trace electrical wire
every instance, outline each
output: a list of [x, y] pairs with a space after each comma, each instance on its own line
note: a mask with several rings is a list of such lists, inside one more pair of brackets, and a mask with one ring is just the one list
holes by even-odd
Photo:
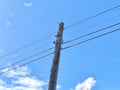
[[0, 59], [5, 58], [5, 57], [17, 52], [23, 49], [33, 45], [39, 42], [48, 38], [56, 33], [55, 31], [54, 33], [52, 33], [42, 38], [40, 38], [40, 39], [30, 43], [23, 46], [12, 51], [2, 56], [0, 56]]
[[[112, 33], [120, 30], [120, 28], [113, 30], [105, 33], [91, 38], [77, 43], [75, 44], [73, 44], [69, 46], [63, 48], [60, 50], [64, 50], [78, 45], [84, 43], [95, 39], [101, 37]], [[55, 53], [53, 52], [51, 53], [50, 53], [41, 57], [38, 58], [25, 63], [21, 64], [19, 67], [21, 67], [33, 62], [38, 61], [40, 59], [44, 58], [53, 54]], [[18, 67], [13, 67], [15, 68], [12, 68], [8, 70], [1, 73], [0, 74], [4, 74], [10, 71], [18, 68]]]
[[[120, 7], [120, 5], [118, 5], [114, 7], [106, 10], [97, 14], [82, 20], [78, 22], [72, 24], [64, 28], [65, 29], [72, 27], [78, 24], [89, 20], [96, 17], [108, 12], [109, 12], [115, 9]], [[11, 52], [4, 55], [0, 57], [0, 59], [12, 54], [23, 49], [29, 47], [27, 46], [31, 46], [47, 38], [56, 33], [56, 32], [53, 33], [48, 35], [40, 39], [28, 44], [23, 46], [24, 47], [17, 48], [16, 50], [12, 51]], [[99, 35], [89, 39], [82, 41], [72, 45], [62, 48], [62, 50], [64, 50], [78, 45], [92, 40], [106, 35], [120, 30], [120, 28], [119, 28], [117, 29], [116, 29], [112, 31]], [[34, 62], [40, 59], [44, 58], [53, 54], [55, 52], [48, 54], [44, 56], [38, 58], [25, 63], [20, 65], [19, 67], [21, 67], [33, 62]], [[17, 67], [13, 67], [15, 68], [10, 69], [7, 71], [0, 73], [1, 74], [3, 74], [15, 69], [17, 69]], [[11, 66], [12, 66], [20, 62], [22, 62], [27, 59], [27, 58], [24, 59], [19, 61], [12, 64]], [[86, 36], [81, 36], [83, 37], [87, 36], [94, 33], [98, 32], [99, 31], [96, 31], [91, 33], [84, 35]], [[67, 43], [73, 41], [72, 39], [71, 41], [64, 42]], [[10, 65], [5, 67], [4, 68], [4, 69], [8, 67], [10, 67]], [[28, 58], [33, 57], [31, 56], [29, 57]], [[98, 30], [101, 31], [103, 30]], [[75, 40], [78, 38], [74, 39]], [[0, 70], [2, 70], [1, 68]]]
[[46, 55], [40, 57], [36, 59], [30, 61], [22, 64], [20, 65], [18, 66], [20, 67], [14, 67], [10, 69], [9, 69], [6, 71], [0, 73], [0, 75], [5, 74], [8, 72], [16, 69], [22, 67], [26, 65], [34, 62], [44, 58], [49, 56], [55, 53], [53, 52], [51, 53], [50, 53]]
[[62, 44], [65, 44], [71, 42], [72, 42], [81, 38], [83, 38], [91, 35], [105, 30], [109, 28], [116, 27], [114, 26], [120, 25], [120, 23], [117, 23], [106, 27], [92, 32], [78, 37], [67, 41]]
[[120, 30], [120, 28], [113, 30], [109, 32], [96, 36], [86, 40], [79, 42], [75, 44], [73, 44], [69, 46], [62, 48], [62, 50], [64, 50], [78, 45], [84, 43], [95, 39], [101, 37], [112, 33]]
[[38, 53], [28, 57], [24, 59], [23, 59], [11, 64], [4, 67], [0, 68], [0, 70], [4, 70], [3, 69], [11, 67], [19, 63], [23, 62], [28, 59], [32, 58], [36, 56], [44, 53], [53, 49], [55, 48], [53, 47], [51, 48], [50, 48]]
[[114, 16], [102, 21], [94, 24], [87, 27], [85, 28], [89, 28], [97, 26], [109, 21], [109, 22], [116, 19], [116, 20], [120, 19], [120, 15], [115, 15], [117, 16]]
[[106, 13], [111, 11], [115, 9], [120, 7], [120, 5], [118, 5], [116, 6], [106, 10], [94, 15], [82, 20], [72, 24], [65, 27], [64, 29], [67, 29], [74, 26], [79, 24], [83, 22], [85, 22], [96, 17]]
[[[56, 32], [53, 33], [48, 35], [40, 39], [28, 44], [16, 49], [15, 50], [8, 53], [2, 56], [0, 56], [0, 59], [12, 54], [23, 49], [33, 45], [47, 38], [56, 33]], [[78, 24], [89, 20], [96, 17], [108, 12], [120, 7], [120, 5], [118, 5], [114, 7], [106, 10], [97, 14], [87, 18], [75, 23], [68, 26], [63, 29], [66, 29], [72, 27]]]

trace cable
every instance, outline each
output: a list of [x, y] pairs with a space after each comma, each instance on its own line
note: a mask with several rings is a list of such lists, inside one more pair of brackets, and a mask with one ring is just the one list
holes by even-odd
[[[32, 63], [41, 59], [49, 56], [55, 53], [54, 52], [50, 53], [41, 57], [38, 58], [25, 63], [18, 66], [21, 67], [22, 67], [28, 64]], [[12, 68], [8, 70], [1, 73], [0, 74], [1, 75], [13, 70], [19, 68], [17, 67], [13, 67], [15, 68]]]
[[120, 15], [115, 15], [117, 16], [114, 16], [102, 21], [91, 25], [85, 28], [89, 28], [100, 25], [104, 23], [109, 21], [109, 22], [115, 19], [118, 19], [116, 20], [120, 19]]
[[47, 49], [41, 52], [28, 57], [24, 59], [18, 61], [14, 63], [9, 65], [2, 68], [0, 68], [0, 70], [2, 70], [6, 68], [11, 67], [17, 64], [25, 61], [26, 60], [36, 56], [44, 53], [53, 49], [54, 47]]
[[[61, 50], [64, 50], [78, 45], [84, 43], [95, 39], [109, 34], [120, 30], [120, 28], [113, 30], [109, 32], [99, 35], [89, 39], [82, 41], [72, 45], [62, 48]], [[44, 58], [53, 54], [55, 53], [53, 52], [51, 53], [46, 55], [38, 58], [25, 63], [20, 65], [19, 67], [25, 66], [26, 65], [30, 63], [34, 62], [40, 59]], [[14, 67], [14, 68], [8, 70], [1, 73], [0, 74], [4, 74], [10, 71], [18, 68], [18, 67]]]
[[94, 18], [103, 14], [111, 11], [115, 9], [120, 7], [120, 5], [118, 5], [116, 6], [111, 8], [97, 14], [89, 17], [80, 21], [77, 22], [67, 26], [63, 29], [66, 29], [72, 27], [78, 24], [89, 20]]
[[[87, 18], [75, 23], [68, 26], [63, 29], [66, 29], [70, 27], [74, 27], [73, 26], [78, 24], [89, 20], [103, 14], [113, 10], [120, 7], [120, 5], [118, 5], [114, 7], [106, 10], [102, 12]], [[17, 48], [16, 50], [12, 51], [11, 52], [6, 54], [2, 56], [0, 56], [0, 59], [12, 54], [13, 53], [18, 52], [16, 51], [20, 51], [20, 50], [32, 45], [37, 43], [47, 38], [56, 33], [56, 32], [53, 33], [48, 35], [40, 39], [28, 44], [23, 46], [24, 47]]]
[[117, 23], [106, 27], [92, 32], [78, 37], [67, 41], [62, 44], [65, 44], [71, 42], [72, 42], [79, 39], [93, 34], [103, 31], [107, 29], [115, 26], [120, 25], [120, 23]]
[[112, 31], [99, 35], [89, 39], [79, 42], [75, 44], [73, 44], [69, 46], [62, 48], [62, 50], [64, 50], [78, 45], [92, 40], [98, 38], [109, 34], [120, 30], [120, 28], [116, 29]]
[[53, 32], [55, 33], [52, 33], [42, 38], [40, 38], [40, 39], [33, 42], [25, 45], [19, 48], [17, 48], [17, 49], [10, 52], [2, 56], [0, 56], [0, 59], [5, 58], [7, 56], [19, 51], [23, 49], [33, 45], [49, 37], [55, 34], [57, 32]]
[[[106, 10], [97, 14], [87, 18], [75, 23], [68, 26], [63, 29], [66, 29], [70, 27], [74, 27], [73, 26], [78, 24], [89, 20], [103, 14], [113, 10], [120, 7], [120, 5], [118, 5], [114, 7]], [[28, 44], [23, 46], [24, 47], [17, 48], [16, 50], [12, 51], [11, 52], [6, 54], [2, 56], [0, 56], [0, 59], [12, 54], [13, 53], [18, 52], [16, 51], [20, 51], [20, 50], [32, 45], [41, 41], [47, 38], [56, 33], [56, 32], [53, 33], [48, 35], [40, 39]]]

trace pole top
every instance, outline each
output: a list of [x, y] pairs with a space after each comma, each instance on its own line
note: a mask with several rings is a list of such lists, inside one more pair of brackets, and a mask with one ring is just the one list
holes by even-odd
[[62, 22], [59, 23], [60, 26], [64, 26], [64, 23]]

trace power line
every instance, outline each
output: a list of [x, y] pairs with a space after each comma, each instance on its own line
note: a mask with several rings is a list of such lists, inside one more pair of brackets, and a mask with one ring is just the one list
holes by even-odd
[[[50, 34], [40, 39], [28, 44], [23, 46], [23, 47], [21, 47], [9, 53], [8, 53], [0, 57], [0, 59], [5, 57], [11, 54], [21, 50], [20, 50], [37, 43], [49, 37], [57, 32], [52, 33], [52, 34]], [[75, 25], [85, 21], [84, 22], [100, 15], [101, 15], [112, 10], [117, 8], [120, 7], [120, 5], [116, 6], [107, 10], [104, 11], [100, 13], [73, 24], [66, 27], [65, 28], [66, 29]], [[80, 37], [64, 42], [64, 45], [65, 43], [71, 42], [80, 38], [84, 37], [101, 31], [105, 29], [112, 27], [112, 26], [106, 27], [106, 28], [94, 32], [91, 32], [92, 33], [87, 34]], [[29, 59], [29, 58], [32, 57], [31, 55], [30, 57], [24, 59], [14, 63], [8, 66], [7, 66], [0, 69], [1, 70], [1, 69], [4, 69], [8, 67], [12, 66], [20, 62], [23, 62], [24, 60]], [[90, 39], [80, 42], [80, 43], [83, 43], [83, 42], [90, 41], [91, 39]], [[69, 46], [62, 49], [65, 49], [69, 47], [71, 47], [75, 45]], [[120, 23], [115, 24], [115, 27], [117, 25], [120, 24]], [[36, 54], [32, 56], [36, 56]], [[103, 37], [104, 35], [102, 35]], [[76, 43], [79, 44], [79, 43]], [[101, 35], [100, 36], [101, 37]], [[39, 55], [37, 54], [37, 55]], [[76, 45], [76, 44], [75, 44]], [[39, 53], [40, 54], [40, 53]]]
[[[64, 50], [78, 45], [84, 43], [95, 39], [101, 37], [112, 33], [120, 30], [120, 28], [113, 30], [109, 32], [96, 36], [91, 38], [77, 43], [63, 48], [60, 50]], [[19, 67], [21, 67], [33, 62], [34, 62], [40, 59], [44, 58], [53, 54], [55, 53], [53, 52], [51, 53], [50, 53], [44, 56], [38, 58], [25, 63], [21, 64]], [[4, 74], [10, 71], [18, 68], [18, 67], [15, 67], [13, 68], [1, 73], [0, 74]]]
[[120, 28], [113, 30], [109, 32], [96, 36], [86, 40], [79, 42], [75, 44], [73, 44], [69, 46], [62, 48], [62, 50], [64, 50], [78, 45], [84, 43], [95, 39], [109, 34], [120, 30]]
[[89, 17], [80, 21], [77, 22], [67, 26], [63, 29], [66, 29], [72, 27], [81, 23], [89, 20], [94, 18], [103, 14], [111, 11], [115, 9], [120, 7], [120, 5], [118, 5], [116, 6], [111, 8], [97, 14]]
[[[48, 35], [40, 39], [28, 44], [16, 49], [15, 50], [8, 53], [2, 56], [0, 56], [0, 59], [12, 54], [23, 49], [33, 45], [47, 38], [56, 33], [56, 32], [53, 33]], [[103, 14], [113, 10], [120, 7], [120, 5], [118, 5], [114, 7], [106, 10], [97, 14], [87, 18], [75, 23], [68, 26], [63, 29], [66, 29], [70, 27], [72, 27], [78, 24], [89, 20]]]
[[5, 58], [5, 57], [17, 52], [23, 49], [33, 45], [41, 41], [46, 39], [47, 38], [48, 38], [56, 33], [55, 31], [54, 33], [52, 33], [42, 38], [40, 38], [40, 39], [30, 43], [23, 46], [12, 51], [2, 56], [0, 56], [0, 59]]
[[14, 63], [9, 65], [2, 68], [0, 68], [0, 70], [4, 70], [3, 69], [11, 67], [19, 63], [23, 62], [28, 59], [32, 58], [36, 56], [44, 53], [53, 49], [55, 48], [53, 47], [48, 49], [47, 49], [43, 51], [33, 55], [26, 58], [18, 61]]
[[[38, 58], [30, 61], [22, 64], [18, 66], [21, 67], [22, 67], [26, 65], [34, 62], [44, 58], [49, 56], [55, 53], [53, 52], [51, 53], [50, 53], [41, 57]], [[10, 71], [17, 69], [19, 67], [15, 67], [10, 69], [9, 69], [6, 71], [0, 73], [0, 75], [4, 74]]]
[[71, 42], [72, 42], [81, 38], [83, 38], [96, 33], [103, 31], [109, 28], [116, 27], [114, 26], [120, 25], [120, 23], [117, 23], [106, 27], [92, 32], [78, 37], [67, 41], [62, 44], [65, 44]]

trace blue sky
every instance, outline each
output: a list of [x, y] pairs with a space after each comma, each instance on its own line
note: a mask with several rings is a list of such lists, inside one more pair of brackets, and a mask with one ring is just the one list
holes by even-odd
[[[65, 27], [77, 22], [88, 17], [110, 8], [116, 6], [120, 4], [120, 0], [61, 0], [51, 0], [53, 1], [47, 0], [0, 0], [0, 56], [5, 55], [5, 54], [14, 50], [20, 47], [30, 43], [56, 31], [57, 31], [59, 22], [64, 21]], [[111, 34], [91, 41], [62, 51], [61, 56], [59, 72], [58, 79], [58, 90], [116, 90], [120, 90], [120, 77], [119, 79], [120, 74], [119, 70], [120, 66], [120, 49], [119, 36], [120, 32], [116, 32]], [[53, 58], [53, 55], [25, 66], [23, 68], [19, 68], [19, 70], [14, 70], [9, 73], [5, 75], [0, 75], [0, 88], [4, 90], [17, 90], [16, 88], [20, 87], [20, 90], [25, 90], [26, 87], [29, 87], [30, 90], [46, 90], [47, 88], [48, 81]], [[94, 31], [113, 24], [120, 22], [120, 7], [114, 10], [105, 14], [83, 23], [77, 25], [68, 29], [64, 30], [63, 39], [65, 41], [72, 39], [84, 34]], [[16, 61], [20, 60], [54, 46], [53, 42], [55, 39], [55, 35], [52, 35], [51, 37], [33, 45], [12, 54], [6, 57], [1, 59], [0, 68], [4, 66], [15, 62]], [[74, 42], [63, 45], [63, 47], [79, 42], [86, 39], [91, 37], [90, 35], [89, 37], [78, 40]], [[30, 80], [34, 82], [32, 83], [27, 82], [25, 83], [21, 82], [21, 80]], [[119, 28], [119, 25], [107, 30], [108, 31]], [[34, 86], [34, 83], [38, 83], [38, 85]], [[40, 56], [29, 59], [31, 60]], [[8, 87], [4, 86], [8, 84]], [[100, 33], [96, 35], [102, 34]], [[18, 74], [14, 73], [17, 72]], [[30, 86], [33, 85], [33, 87]], [[80, 88], [83, 87], [83, 89]]]

